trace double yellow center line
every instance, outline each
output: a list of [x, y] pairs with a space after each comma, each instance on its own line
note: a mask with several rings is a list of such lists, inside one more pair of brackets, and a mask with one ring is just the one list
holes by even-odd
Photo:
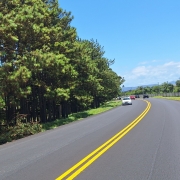
[[88, 155], [81, 160], [76, 164], [69, 169], [56, 179], [57, 180], [71, 180], [78, 176], [81, 172], [89, 166], [97, 159], [103, 154], [116, 143], [132, 129], [139, 123], [148, 112], [149, 111], [151, 107], [151, 103], [147, 101], [147, 106], [145, 110], [134, 120], [128, 125], [118, 133], [111, 138], [103, 144]]

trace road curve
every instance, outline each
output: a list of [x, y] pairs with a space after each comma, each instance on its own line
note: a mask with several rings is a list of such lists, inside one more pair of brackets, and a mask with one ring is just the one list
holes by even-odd
[[[54, 180], [82, 159], [125, 127], [141, 114], [147, 106], [147, 103], [142, 100], [134, 100], [132, 106], [120, 106], [110, 111], [69, 124], [58, 128], [9, 143], [0, 146], [0, 180]], [[116, 180], [165, 180], [180, 180], [180, 174], [180, 102], [168, 100], [148, 98], [147, 101], [151, 102], [151, 109], [141, 122], [139, 123], [119, 141], [74, 179], [79, 180], [107, 180], [111, 179]]]

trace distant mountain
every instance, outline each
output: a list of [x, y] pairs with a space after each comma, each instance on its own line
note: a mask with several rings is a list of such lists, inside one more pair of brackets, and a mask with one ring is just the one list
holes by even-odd
[[[139, 87], [141, 87], [139, 86], [135, 86], [137, 87], [124, 87], [122, 88], [122, 92], [127, 92], [128, 91], [135, 90]], [[151, 87], [159, 85], [157, 84], [151, 84], [149, 85], [141, 85], [142, 88], [143, 87]]]
[[176, 81], [170, 81], [172, 82], [168, 82], [171, 84], [176, 85]]
[[[141, 86], [137, 86], [135, 87], [124, 87], [122, 88], [122, 92], [127, 92], [128, 91], [135, 90], [139, 87]], [[151, 84], [147, 85], [140, 85], [143, 87], [151, 87], [159, 85], [157, 84]], [[167, 82], [174, 85], [176, 85], [176, 81], [170, 81], [172, 82]]]
[[129, 91], [134, 90], [138, 87], [123, 87], [122, 90], [122, 92], [126, 92]]

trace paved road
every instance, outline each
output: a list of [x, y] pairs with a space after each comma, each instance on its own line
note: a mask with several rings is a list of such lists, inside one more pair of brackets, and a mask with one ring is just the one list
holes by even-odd
[[[54, 180], [82, 159], [125, 127], [143, 112], [147, 105], [147, 103], [141, 100], [134, 100], [132, 106], [121, 106], [107, 112], [76, 122], [42, 133], [0, 146], [0, 180]], [[74, 179], [81, 180], [167, 180], [180, 180], [180, 102], [160, 99], [148, 98], [151, 103], [151, 108], [147, 115], [129, 132], [119, 141], [82, 172]]]

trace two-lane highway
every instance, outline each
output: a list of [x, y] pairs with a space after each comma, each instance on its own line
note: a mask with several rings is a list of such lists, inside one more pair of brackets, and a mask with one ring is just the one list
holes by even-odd
[[[42, 133], [9, 143], [0, 146], [0, 180], [43, 180], [68, 179], [87, 180], [121, 180], [171, 180], [180, 180], [180, 174], [180, 102], [160, 99], [148, 98], [149, 103], [142, 100], [134, 100], [132, 106], [120, 106], [107, 112], [79, 121]], [[116, 142], [112, 146], [108, 148], [109, 143], [104, 145], [103, 149], [107, 149], [92, 162], [84, 161], [80, 167], [87, 164], [87, 168], [81, 169], [77, 175], [74, 169], [71, 173], [70, 169], [89, 155], [117, 134], [123, 130], [131, 123], [139, 117], [140, 121], [129, 130]], [[65, 172], [68, 176], [61, 178]], [[94, 157], [99, 153], [95, 152]], [[76, 176], [71, 176], [74, 172]], [[144, 116], [143, 119], [139, 116]]]

